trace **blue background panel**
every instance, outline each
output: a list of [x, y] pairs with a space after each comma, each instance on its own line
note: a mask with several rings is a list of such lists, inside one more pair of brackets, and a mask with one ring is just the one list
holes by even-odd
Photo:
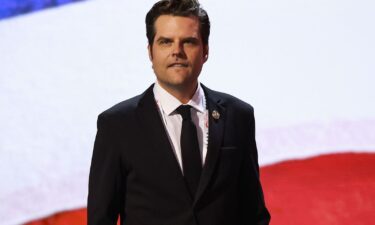
[[36, 11], [41, 10], [47, 8], [63, 5], [69, 3], [81, 1], [83, 0], [0, 0], [0, 19], [10, 18], [11, 17], [19, 15]]

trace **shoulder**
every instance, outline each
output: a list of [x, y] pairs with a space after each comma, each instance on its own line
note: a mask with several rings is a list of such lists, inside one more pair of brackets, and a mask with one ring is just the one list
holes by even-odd
[[136, 108], [140, 100], [141, 96], [142, 95], [138, 95], [136, 96], [118, 103], [107, 109], [101, 113], [99, 114], [99, 118], [112, 118], [123, 117], [128, 115], [135, 111]]
[[107, 130], [105, 129], [110, 129], [114, 128], [117, 129], [119, 128], [121, 124], [125, 124], [127, 122], [125, 121], [130, 121], [133, 116], [131, 115], [135, 115], [135, 110], [140, 97], [141, 96], [135, 96], [135, 97], [128, 99], [116, 104], [99, 114], [97, 120], [97, 128]]
[[151, 86], [147, 88], [144, 92], [138, 95], [123, 101], [116, 104], [99, 114], [99, 118], [125, 118], [130, 115], [133, 115], [138, 107], [141, 103], [141, 102], [145, 102], [149, 101], [154, 98], [153, 95], [153, 83]]
[[202, 86], [206, 95], [206, 97], [219, 104], [226, 108], [228, 110], [232, 110], [248, 114], [253, 114], [254, 110], [253, 106], [246, 102], [232, 95], [218, 91], [213, 90], [208, 88], [203, 85]]
[[97, 123], [99, 127], [104, 124], [113, 126], [117, 127], [123, 124], [128, 124], [135, 119], [135, 114], [136, 116], [137, 109], [141, 103], [146, 101], [145, 100], [153, 99], [153, 93], [152, 89], [153, 85], [151, 85], [148, 89], [141, 94], [133, 97], [129, 99], [123, 101], [116, 104], [99, 114]]
[[119, 121], [120, 120], [125, 120], [133, 115], [134, 115], [135, 110], [141, 97], [142, 96], [138, 95], [136, 96], [131, 98], [123, 101], [116, 104], [99, 114], [98, 119], [98, 127], [100, 123], [115, 123]]

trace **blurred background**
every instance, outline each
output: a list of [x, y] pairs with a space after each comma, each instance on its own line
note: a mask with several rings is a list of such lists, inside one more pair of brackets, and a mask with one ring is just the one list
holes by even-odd
[[[322, 225], [371, 224], [375, 207], [375, 28], [375, 2], [368, 0], [300, 0], [252, 0], [226, 1], [200, 0], [211, 18], [210, 55], [199, 80], [210, 88], [235, 95], [254, 106], [257, 125], [257, 139], [262, 180], [267, 204], [272, 216], [271, 225]], [[143, 92], [155, 79], [148, 57], [144, 17], [155, 1], [99, 0], [0, 0], [0, 224], [9, 225], [85, 224], [85, 213], [89, 170], [98, 114], [116, 103]]]

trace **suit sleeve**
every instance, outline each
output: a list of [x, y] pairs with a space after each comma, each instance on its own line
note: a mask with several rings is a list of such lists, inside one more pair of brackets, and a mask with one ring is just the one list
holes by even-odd
[[124, 192], [123, 176], [121, 173], [121, 159], [118, 148], [116, 144], [116, 138], [115, 126], [111, 126], [107, 120], [103, 115], [99, 115], [97, 124], [98, 128], [94, 145], [89, 178], [89, 186], [87, 208], [87, 217], [88, 225], [115, 225], [119, 215], [123, 218]]
[[255, 138], [255, 123], [253, 111], [252, 109], [250, 114], [246, 117], [249, 122], [246, 134], [248, 135], [246, 141], [243, 160], [241, 167], [240, 184], [241, 207], [242, 225], [268, 225], [270, 220], [270, 215], [265, 205], [263, 193], [259, 177], [259, 170], [257, 148]]

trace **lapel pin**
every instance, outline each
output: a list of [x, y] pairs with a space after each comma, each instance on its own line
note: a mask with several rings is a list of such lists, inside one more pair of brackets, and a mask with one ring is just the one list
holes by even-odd
[[216, 120], [218, 120], [220, 117], [220, 115], [218, 111], [214, 110], [212, 112], [212, 117]]

